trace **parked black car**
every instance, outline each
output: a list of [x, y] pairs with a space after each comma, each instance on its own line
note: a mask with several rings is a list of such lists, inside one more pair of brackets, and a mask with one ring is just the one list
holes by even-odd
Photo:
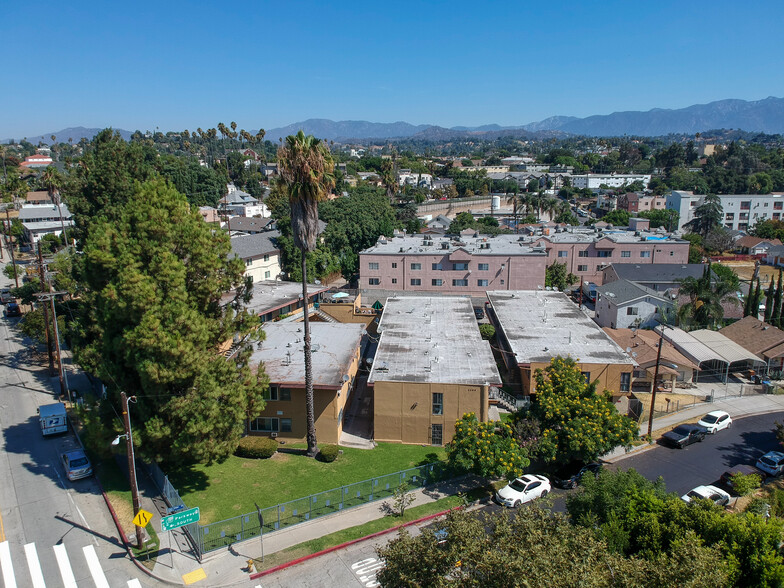
[[591, 473], [595, 476], [602, 470], [602, 464], [596, 462], [585, 464], [582, 462], [574, 462], [555, 472], [551, 477], [552, 482], [556, 487], [564, 489], [570, 489], [575, 488], [579, 485], [580, 481], [585, 474]]
[[10, 289], [2, 289], [0, 292], [0, 304], [6, 304], [15, 300], [11, 294]]
[[19, 306], [16, 302], [8, 302], [6, 309], [6, 317], [16, 317], [21, 316], [21, 310]]
[[664, 434], [661, 439], [662, 442], [677, 448], [682, 448], [690, 444], [703, 441], [708, 433], [708, 428], [694, 424], [683, 424], [677, 426], [671, 431]]
[[474, 307], [475, 317], [479, 320], [483, 319], [485, 317], [485, 313], [483, 308], [481, 307]]

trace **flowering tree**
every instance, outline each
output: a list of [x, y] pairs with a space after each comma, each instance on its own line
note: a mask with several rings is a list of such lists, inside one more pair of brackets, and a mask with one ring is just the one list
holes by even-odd
[[522, 475], [523, 469], [531, 463], [527, 457], [527, 451], [519, 446], [510, 425], [497, 422], [479, 422], [475, 413], [466, 413], [456, 424], [455, 435], [447, 447], [449, 465], [486, 477], [505, 477], [509, 479]]
[[638, 425], [631, 419], [619, 413], [613, 405], [608, 391], [598, 395], [595, 383], [589, 384], [573, 359], [557, 357], [552, 359], [550, 365], [536, 373], [536, 402], [532, 404], [531, 413], [539, 422], [541, 430], [537, 448], [538, 455], [546, 461], [569, 462], [576, 459], [587, 461], [594, 460], [620, 445], [629, 446], [638, 434]]

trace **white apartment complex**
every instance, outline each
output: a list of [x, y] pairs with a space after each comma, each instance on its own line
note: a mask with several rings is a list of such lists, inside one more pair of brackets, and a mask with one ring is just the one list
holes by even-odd
[[[724, 218], [722, 223], [724, 227], [731, 230], [746, 231], [752, 227], [760, 220], [784, 220], [784, 194], [780, 193], [765, 194], [719, 195]], [[667, 196], [666, 208], [679, 211], [678, 231], [683, 230], [683, 226], [694, 218], [694, 212], [704, 201], [705, 195], [697, 195], [689, 191], [678, 191], [674, 190]]]
[[572, 175], [571, 180], [573, 188], [583, 189], [587, 188], [593, 190], [598, 190], [603, 185], [612, 188], [627, 186], [637, 181], [643, 182], [643, 187], [647, 188], [651, 180], [651, 174], [583, 174], [581, 175]]

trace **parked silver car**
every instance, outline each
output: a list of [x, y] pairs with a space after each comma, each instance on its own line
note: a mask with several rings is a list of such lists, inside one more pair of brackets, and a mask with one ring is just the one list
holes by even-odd
[[70, 481], [76, 480], [91, 476], [93, 472], [90, 461], [82, 449], [78, 449], [65, 452], [60, 456], [67, 476]]

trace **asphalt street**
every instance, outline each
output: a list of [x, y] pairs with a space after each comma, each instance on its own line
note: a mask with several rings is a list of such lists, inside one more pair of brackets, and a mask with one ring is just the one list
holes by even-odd
[[[15, 584], [20, 587], [67, 586], [72, 577], [75, 586], [153, 586], [150, 580], [129, 561], [95, 479], [90, 478], [73, 482], [67, 480], [59, 457], [62, 451], [77, 444], [72, 433], [49, 437], [42, 436], [36, 412], [38, 406], [55, 402], [45, 364], [31, 363], [30, 344], [23, 339], [15, 325], [19, 319], [4, 317], [0, 317], [0, 569], [6, 588]], [[6, 287], [8, 280], [2, 275], [0, 286]]]
[[[753, 464], [764, 453], [781, 447], [774, 435], [775, 421], [784, 421], [784, 412], [743, 418], [734, 422], [731, 428], [708, 437], [703, 441], [680, 450], [658, 445], [646, 451], [629, 457], [607, 467], [624, 470], [633, 468], [652, 481], [660, 476], [664, 479], [667, 489], [680, 495], [699, 485], [716, 483], [723, 472], [737, 464]], [[266, 587], [303, 586], [343, 587], [356, 586], [373, 587], [377, 585], [374, 574], [381, 566], [374, 549], [395, 537], [393, 533], [316, 558], [261, 579], [256, 585]], [[562, 513], [565, 509], [565, 498], [571, 492], [553, 488], [547, 500], [552, 500], [551, 508]], [[480, 509], [491, 514], [504, 509], [491, 502]]]

